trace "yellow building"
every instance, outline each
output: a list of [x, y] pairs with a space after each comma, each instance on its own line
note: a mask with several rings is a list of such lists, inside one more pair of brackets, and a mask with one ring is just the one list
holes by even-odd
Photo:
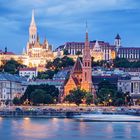
[[96, 42], [93, 49], [91, 51], [91, 55], [94, 59], [94, 61], [99, 61], [103, 60], [103, 56], [104, 58], [103, 54], [104, 55], [98, 42], [97, 40]]

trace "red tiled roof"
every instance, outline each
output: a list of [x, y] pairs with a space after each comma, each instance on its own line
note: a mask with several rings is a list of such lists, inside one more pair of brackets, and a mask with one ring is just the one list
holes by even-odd
[[73, 68], [73, 73], [76, 73], [74, 72], [78, 73], [77, 72], [79, 73], [80, 72], [82, 72], [82, 64], [80, 58], [77, 58], [77, 59]]
[[11, 52], [7, 52], [5, 53], [4, 51], [4, 54], [9, 55], [15, 55], [15, 53]]
[[38, 69], [34, 68], [21, 68], [20, 71], [36, 71]]

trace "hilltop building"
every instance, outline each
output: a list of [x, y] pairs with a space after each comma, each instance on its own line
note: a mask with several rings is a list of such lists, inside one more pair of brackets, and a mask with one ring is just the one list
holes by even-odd
[[54, 58], [54, 54], [52, 50], [52, 46], [48, 43], [47, 39], [45, 38], [43, 43], [40, 43], [40, 41], [39, 36], [37, 32], [37, 28], [34, 15], [34, 9], [32, 12], [32, 16], [30, 25], [29, 30], [29, 40], [28, 40], [26, 48], [23, 49], [23, 53], [21, 55], [17, 55], [11, 52], [8, 52], [6, 47], [5, 50], [5, 51], [0, 50], [0, 65], [4, 64], [3, 63], [3, 59], [5, 61], [13, 59], [20, 62], [28, 67], [33, 68], [31, 67], [36, 67], [38, 71], [43, 71], [45, 70], [45, 66], [48, 61], [52, 61]]

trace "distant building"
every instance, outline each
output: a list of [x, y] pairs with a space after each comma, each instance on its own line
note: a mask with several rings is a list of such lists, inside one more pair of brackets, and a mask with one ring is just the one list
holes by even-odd
[[[90, 50], [91, 57], [93, 57], [95, 61], [105, 60], [109, 61], [107, 60], [111, 60], [115, 58], [116, 56], [116, 54], [115, 45], [111, 45], [108, 43], [103, 41], [99, 41], [95, 40], [97, 41], [91, 41], [89, 42]], [[69, 54], [70, 58], [71, 57], [77, 56], [75, 55], [79, 52], [81, 52], [82, 56], [83, 55], [84, 47], [84, 42], [68, 42], [66, 43], [64, 44], [66, 45], [63, 45], [57, 48], [56, 51], [58, 51], [58, 49], [61, 50], [67, 50]]]
[[26, 77], [29, 79], [32, 79], [38, 76], [38, 73], [37, 68], [21, 68], [19, 71], [19, 76]]
[[140, 59], [140, 48], [138, 47], [139, 48], [133, 47], [126, 47], [128, 48], [124, 47], [122, 47], [118, 50], [118, 54], [117, 54], [119, 58], [124, 58], [130, 61], [139, 61]]
[[27, 80], [27, 79], [14, 75], [9, 74], [5, 73], [0, 73], [0, 104], [3, 105], [8, 101], [9, 102], [13, 102], [11, 101], [15, 98], [13, 97], [21, 97], [24, 93], [28, 85]]
[[68, 68], [69, 69], [65, 69], [60, 71], [56, 74], [54, 75], [53, 79], [38, 79], [32, 80], [28, 83], [31, 85], [39, 85], [44, 84], [53, 85], [57, 88], [58, 88], [60, 92], [61, 88], [63, 88], [66, 81], [68, 77], [70, 69]]
[[127, 92], [131, 94], [129, 95], [134, 99], [132, 100], [136, 103], [138, 99], [139, 101], [140, 97], [140, 77], [138, 76], [123, 76], [119, 78], [118, 83], [118, 90], [119, 90], [125, 93]]

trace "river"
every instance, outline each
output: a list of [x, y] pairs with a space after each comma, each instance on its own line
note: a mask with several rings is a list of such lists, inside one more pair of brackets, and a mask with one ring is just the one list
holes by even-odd
[[139, 140], [140, 138], [140, 122], [105, 122], [99, 121], [101, 122], [95, 121], [89, 121], [82, 119], [77, 119], [75, 118], [71, 119], [65, 118], [61, 119], [57, 118], [52, 118], [48, 119], [42, 118], [0, 118], [0, 140]]

